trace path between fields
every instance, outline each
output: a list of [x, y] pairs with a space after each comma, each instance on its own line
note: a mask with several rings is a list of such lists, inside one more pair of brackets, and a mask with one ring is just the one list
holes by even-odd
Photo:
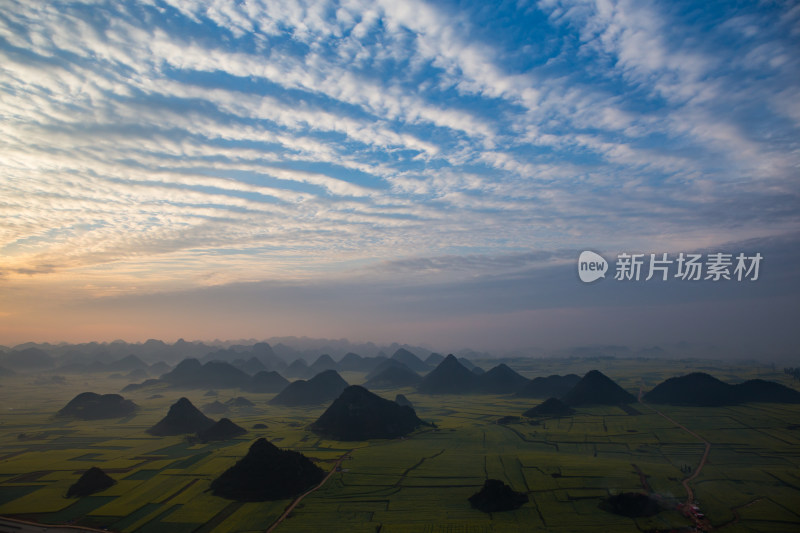
[[64, 525], [54, 525], [44, 524], [4, 517], [0, 517], [0, 531], [13, 531], [17, 533], [64, 533], [87, 532], [91, 532], [108, 533], [104, 530], [96, 529], [82, 526]]
[[686, 504], [689, 505], [693, 502], [694, 498], [692, 489], [689, 485], [689, 482], [695, 479], [700, 474], [702, 469], [705, 465], [711, 448], [711, 444], [699, 435], [673, 419], [657, 410], [654, 409], [656, 413], [663, 417], [704, 443], [705, 447], [704, 453], [698, 466], [690, 476], [682, 480], [682, 484], [687, 492], [687, 499]]
[[343, 454], [338, 458], [329, 472], [321, 482], [316, 486], [310, 489], [296, 498], [286, 509], [282, 515], [266, 530], [266, 533], [270, 533], [276, 529], [281, 524], [303, 499], [323, 486], [336, 471], [344, 459], [350, 455], [356, 449], [354, 448]]

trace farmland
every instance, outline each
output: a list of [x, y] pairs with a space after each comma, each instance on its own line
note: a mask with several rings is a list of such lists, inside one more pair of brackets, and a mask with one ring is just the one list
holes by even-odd
[[[346, 442], [322, 439], [305, 429], [326, 407], [294, 408], [266, 404], [275, 394], [245, 394], [256, 406], [234, 409], [228, 416], [249, 432], [235, 440], [203, 444], [188, 442], [185, 437], [154, 437], [145, 433], [182, 394], [198, 406], [211, 401], [202, 390], [177, 392], [169, 389], [145, 389], [125, 395], [142, 407], [136, 415], [121, 419], [86, 421], [53, 418], [53, 414], [79, 391], [116, 392], [126, 383], [103, 376], [68, 375], [65, 383], [46, 387], [33, 384], [34, 376], [3, 378], [0, 444], [0, 514], [46, 523], [72, 523], [121, 531], [209, 531], [232, 532], [265, 531], [291, 502], [239, 503], [215, 497], [208, 491], [211, 480], [242, 457], [256, 437], [265, 437], [278, 446], [302, 452], [327, 471], [344, 454], [342, 466], [323, 487], [306, 497], [275, 531], [411, 532], [618, 531], [670, 530], [694, 524], [675, 508], [687, 498], [682, 485], [687, 467], [696, 468], [705, 450], [704, 442], [667, 420], [668, 416], [712, 445], [707, 464], [691, 483], [697, 502], [712, 528], [735, 532], [791, 531], [800, 526], [800, 405], [758, 404], [710, 408], [657, 406], [638, 404], [627, 410], [616, 407], [579, 408], [573, 417], [497, 424], [498, 417], [517, 415], [541, 401], [497, 395], [422, 395], [409, 388], [376, 392], [389, 399], [402, 392], [413, 402], [420, 418], [433, 423], [404, 439]], [[650, 388], [662, 379], [711, 363], [643, 360], [568, 360], [518, 360], [510, 363], [528, 377], [600, 369], [630, 391]], [[516, 511], [488, 514], [470, 508], [467, 498], [493, 477], [528, 495], [529, 502]], [[668, 507], [650, 518], [627, 518], [598, 509], [598, 502], [612, 493], [651, 490]], [[90, 466], [99, 466], [118, 482], [112, 488], [82, 499], [66, 499], [67, 488]], [[782, 373], [753, 365], [725, 365], [709, 371], [726, 380], [760, 377], [792, 384]], [[218, 390], [220, 401], [242, 395], [241, 390]], [[348, 382], [359, 383], [363, 374], [343, 373]], [[252, 429], [259, 422], [267, 429]]]

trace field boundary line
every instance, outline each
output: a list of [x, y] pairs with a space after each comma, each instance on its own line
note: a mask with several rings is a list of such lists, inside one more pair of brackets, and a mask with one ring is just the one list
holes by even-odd
[[320, 483], [299, 496], [287, 507], [283, 513], [266, 531], [266, 533], [270, 533], [276, 529], [288, 516], [306, 496], [311, 494], [323, 486], [337, 470], [345, 458], [357, 449], [353, 448], [340, 456], [334, 464], [330, 471]]

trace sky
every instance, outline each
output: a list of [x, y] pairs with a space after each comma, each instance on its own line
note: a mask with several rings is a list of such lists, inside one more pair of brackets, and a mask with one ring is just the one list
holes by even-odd
[[[184, 0], [43, 2], [0, 0], [0, 343], [258, 338], [287, 335], [423, 344], [437, 349], [542, 350], [607, 343], [644, 346], [689, 342], [743, 355], [798, 354], [800, 309], [800, 183], [800, 3], [789, 1], [740, 2], [555, 0], [503, 2]], [[763, 256], [758, 279], [688, 280], [614, 280], [619, 254], [707, 255], [719, 252]], [[608, 259], [608, 276], [588, 284], [579, 280], [577, 258], [586, 249]]]

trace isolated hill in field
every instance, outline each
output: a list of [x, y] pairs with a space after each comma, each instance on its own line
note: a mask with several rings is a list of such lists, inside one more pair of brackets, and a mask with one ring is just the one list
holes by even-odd
[[559, 398], [571, 390], [580, 380], [580, 376], [573, 374], [562, 375], [553, 375], [546, 377], [537, 377], [530, 380], [516, 395], [517, 397], [536, 398], [548, 398], [552, 397]]
[[754, 402], [779, 403], [800, 403], [800, 393], [796, 390], [775, 382], [758, 379], [753, 379], [732, 386], [735, 391], [735, 396], [741, 403]]
[[281, 391], [291, 383], [276, 371], [262, 371], [255, 374], [250, 381], [249, 385], [246, 387], [248, 391], [264, 393], [276, 393]]
[[167, 415], [156, 424], [147, 430], [147, 433], [157, 436], [162, 436], [177, 435], [187, 433], [198, 433], [213, 425], [215, 422], [201, 413], [187, 398], [183, 397], [169, 408]]
[[635, 402], [636, 398], [598, 370], [591, 370], [566, 394], [561, 399], [565, 404], [571, 406], [594, 405], [617, 405]]
[[428, 394], [455, 394], [468, 393], [474, 391], [478, 383], [479, 377], [465, 367], [451, 354], [450, 354], [433, 370], [425, 376], [417, 388], [417, 391]]
[[199, 439], [203, 442], [229, 440], [246, 433], [248, 431], [239, 426], [227, 418], [222, 418], [217, 422], [202, 431], [198, 432]]
[[325, 475], [323, 470], [302, 454], [291, 450], [281, 450], [262, 437], [253, 443], [245, 457], [223, 473], [211, 483], [211, 490], [214, 495], [239, 501], [262, 501], [284, 499], [299, 495], [321, 482]]
[[209, 387], [224, 388], [237, 388], [246, 387], [250, 381], [250, 375], [226, 362], [218, 361], [212, 361], [202, 364], [196, 359], [190, 358], [182, 361], [171, 371], [161, 376], [160, 380], [176, 388], [205, 388]]
[[403, 387], [416, 386], [422, 381], [422, 377], [414, 371], [403, 365], [404, 366], [390, 366], [364, 383], [363, 386], [369, 389], [399, 388]]
[[661, 509], [657, 501], [653, 499], [647, 494], [634, 492], [627, 492], [609, 496], [600, 502], [599, 507], [604, 510], [616, 514], [632, 518], [639, 517], [652, 516], [659, 513]]
[[341, 394], [310, 427], [315, 433], [337, 440], [352, 441], [382, 438], [388, 439], [400, 437], [411, 432], [422, 423], [411, 407], [399, 405], [395, 402], [380, 397], [358, 385], [353, 385], [346, 388]]
[[349, 385], [335, 370], [327, 370], [318, 374], [309, 380], [299, 380], [291, 383], [270, 401], [270, 404], [291, 406], [308, 405], [314, 405], [329, 402], [336, 398]]
[[433, 352], [424, 361], [429, 368], [433, 368], [439, 365], [445, 358], [443, 355], [435, 352]]
[[549, 398], [542, 403], [524, 412], [523, 415], [527, 417], [552, 416], [559, 417], [572, 415], [576, 411], [556, 398]]
[[790, 403], [800, 403], [800, 392], [778, 383], [762, 380], [751, 380], [735, 385], [728, 384], [706, 373], [696, 372], [682, 376], [670, 378], [661, 383], [643, 396], [644, 401], [654, 403], [677, 405], [704, 406], [715, 406], [732, 405], [749, 402]]
[[116, 481], [99, 468], [93, 466], [81, 475], [81, 477], [73, 484], [69, 488], [67, 492], [67, 498], [76, 497], [84, 497], [111, 487]]
[[362, 371], [364, 363], [364, 358], [357, 354], [352, 352], [348, 352], [338, 363], [340, 370], [345, 371]]
[[116, 394], [106, 394], [102, 395], [92, 392], [84, 392], [77, 395], [60, 410], [57, 412], [56, 416], [61, 417], [72, 417], [84, 420], [92, 420], [124, 417], [137, 412], [138, 406], [132, 401], [124, 398], [120, 395]]
[[339, 366], [333, 359], [330, 355], [326, 354], [321, 354], [308, 368], [309, 375], [315, 375], [323, 371], [328, 370], [339, 370]]
[[501, 481], [496, 479], [487, 479], [484, 484], [481, 490], [468, 498], [472, 507], [487, 513], [513, 510], [518, 508], [528, 501], [528, 497], [525, 493], [515, 492], [512, 488]]
[[480, 374], [477, 382], [476, 391], [485, 393], [500, 394], [506, 394], [518, 391], [524, 387], [529, 381], [528, 379], [516, 372], [505, 364], [501, 363], [482, 374]]
[[403, 348], [400, 348], [394, 352], [390, 359], [398, 361], [402, 363], [414, 372], [425, 372], [429, 370], [428, 365], [413, 353]]
[[413, 404], [405, 395], [401, 394], [397, 394], [394, 401], [399, 405], [403, 406], [407, 406], [413, 408]]
[[141, 369], [143, 370], [148, 368], [148, 365], [136, 355], [131, 354], [123, 358], [112, 362], [106, 365], [106, 370], [112, 372], [121, 372], [125, 371], [129, 372], [135, 370]]
[[215, 415], [224, 414], [228, 413], [231, 410], [228, 406], [222, 403], [217, 400], [213, 402], [201, 406], [201, 410], [203, 413]]
[[286, 369], [284, 375], [288, 377], [295, 377], [302, 378], [306, 377], [309, 373], [309, 369], [307, 363], [302, 359], [298, 358], [293, 361]]
[[226, 405], [233, 407], [253, 407], [256, 405], [252, 401], [242, 396], [237, 396], [239, 397], [232, 398], [225, 402]]

